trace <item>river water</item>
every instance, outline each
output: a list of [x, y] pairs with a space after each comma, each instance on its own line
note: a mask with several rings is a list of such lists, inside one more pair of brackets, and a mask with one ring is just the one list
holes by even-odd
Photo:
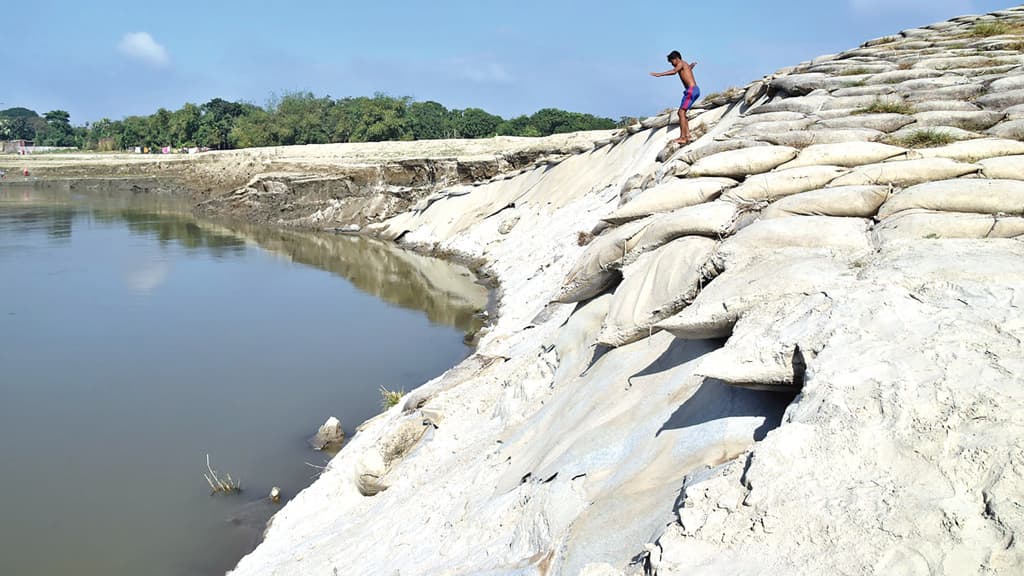
[[[15, 576], [73, 574], [77, 576], [222, 574], [254, 546], [273, 507], [265, 498], [272, 486], [280, 486], [287, 499], [309, 484], [328, 456], [309, 449], [305, 441], [328, 416], [337, 416], [350, 436], [358, 424], [381, 411], [379, 387], [409, 390], [451, 367], [469, 353], [463, 335], [478, 327], [474, 314], [486, 306], [487, 294], [466, 269], [355, 237], [309, 234], [195, 220], [182, 199], [170, 195], [64, 185], [0, 185], [0, 574]], [[203, 477], [208, 453], [216, 470], [241, 480], [244, 491], [235, 496], [212, 495]]]

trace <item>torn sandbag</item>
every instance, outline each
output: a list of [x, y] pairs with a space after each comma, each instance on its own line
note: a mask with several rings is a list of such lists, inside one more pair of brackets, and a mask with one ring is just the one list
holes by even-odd
[[783, 250], [747, 267], [726, 271], [712, 280], [697, 296], [692, 303], [677, 314], [659, 323], [655, 327], [669, 332], [678, 338], [689, 339], [721, 338], [730, 335], [735, 324], [746, 311], [759, 304], [777, 300], [785, 296], [825, 291], [841, 282], [853, 273], [850, 265], [844, 261], [824, 256], [801, 256], [793, 254], [794, 250]]
[[712, 239], [695, 236], [689, 236], [678, 239], [655, 251], [643, 255], [633, 264], [624, 270], [624, 279], [615, 292], [608, 315], [598, 339], [599, 343], [607, 346], [618, 347], [641, 339], [648, 336], [654, 324], [676, 313], [694, 298], [704, 283], [715, 274], [709, 260], [718, 242]]
[[647, 225], [648, 220], [637, 220], [610, 230], [593, 240], [567, 275], [560, 292], [554, 300], [561, 303], [572, 303], [586, 300], [598, 295], [614, 282], [618, 276], [618, 272], [612, 269], [620, 263], [625, 254], [627, 240]]

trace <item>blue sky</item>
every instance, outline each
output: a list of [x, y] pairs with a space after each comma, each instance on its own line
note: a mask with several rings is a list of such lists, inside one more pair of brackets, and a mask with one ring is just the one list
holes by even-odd
[[695, 72], [704, 94], [747, 82], [785, 66], [826, 53], [852, 48], [867, 39], [963, 14], [986, 12], [1013, 5], [1012, 0], [823, 0], [690, 2], [517, 0], [512, 2], [436, 0], [432, 2], [266, 1], [155, 2], [32, 0], [5, 5], [3, 79], [0, 85], [0, 107], [25, 106], [41, 112], [58, 108], [70, 111], [73, 123], [179, 108], [186, 101], [201, 103], [216, 97], [265, 105], [272, 94], [300, 90], [336, 97], [382, 92], [441, 102], [449, 107], [478, 107], [508, 117], [550, 106], [612, 117], [651, 114], [677, 103], [680, 90], [675, 78], [650, 78], [646, 72], [667, 69], [664, 55], [675, 48], [700, 64]]

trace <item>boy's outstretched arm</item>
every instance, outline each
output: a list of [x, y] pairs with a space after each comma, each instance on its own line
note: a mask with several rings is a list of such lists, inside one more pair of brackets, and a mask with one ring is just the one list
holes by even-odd
[[660, 77], [669, 76], [677, 74], [688, 65], [684, 62], [680, 62], [680, 64], [676, 66], [672, 69], [664, 72], [651, 72], [650, 75], [656, 77]]

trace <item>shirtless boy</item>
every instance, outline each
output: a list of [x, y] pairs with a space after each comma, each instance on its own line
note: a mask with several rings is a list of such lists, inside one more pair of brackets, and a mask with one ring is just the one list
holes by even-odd
[[690, 143], [690, 137], [686, 111], [690, 109], [700, 96], [700, 90], [695, 81], [692, 70], [698, 62], [689, 63], [685, 62], [678, 51], [673, 51], [666, 57], [674, 69], [663, 72], [652, 72], [651, 75], [655, 77], [663, 77], [678, 74], [685, 88], [679, 111], [680, 137], [674, 141], [684, 145]]

